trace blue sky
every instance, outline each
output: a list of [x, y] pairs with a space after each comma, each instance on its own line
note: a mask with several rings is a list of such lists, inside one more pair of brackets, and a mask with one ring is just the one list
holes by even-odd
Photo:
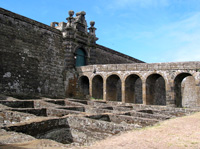
[[48, 25], [52, 22], [63, 22], [68, 16], [68, 11], [73, 10], [76, 12], [85, 11], [88, 25], [91, 20], [96, 22], [95, 27], [98, 29], [96, 34], [99, 39], [97, 43], [128, 55], [150, 63], [160, 62], [195, 61], [200, 61], [200, 0], [0, 0], [0, 7], [1, 7], [30, 18]]

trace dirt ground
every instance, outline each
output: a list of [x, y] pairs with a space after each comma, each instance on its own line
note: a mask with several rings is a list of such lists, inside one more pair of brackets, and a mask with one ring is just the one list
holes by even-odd
[[135, 130], [131, 131], [115, 136], [106, 139], [98, 142], [89, 147], [83, 147], [81, 148], [88, 149], [141, 149], [180, 149], [185, 148], [190, 149], [188, 148], [195, 149], [200, 149], [200, 113], [199, 113], [192, 114], [194, 115], [164, 121], [157, 125], [152, 127], [148, 127], [140, 130]]
[[[171, 119], [160, 123], [156, 125], [151, 127], [147, 127], [139, 130], [134, 130], [110, 137], [104, 140], [97, 142], [90, 146], [77, 147], [73, 147], [73, 149], [123, 149], [161, 149], [180, 149], [185, 148], [190, 149], [200, 149], [200, 113], [192, 114], [194, 115], [179, 118]], [[27, 142], [17, 144], [5, 145], [0, 145], [0, 148], [4, 149], [5, 148], [33, 148], [31, 149], [39, 148], [43, 149], [52, 148], [66, 148], [61, 144], [53, 141], [47, 140], [35, 140]]]

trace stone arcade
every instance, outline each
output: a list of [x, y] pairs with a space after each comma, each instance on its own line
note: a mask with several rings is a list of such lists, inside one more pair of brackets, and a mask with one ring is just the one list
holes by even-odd
[[[85, 17], [86, 13], [83, 10], [75, 15], [73, 11], [69, 11], [69, 17], [66, 18], [67, 22], [53, 22], [48, 26], [4, 9], [0, 8], [0, 129], [0, 133], [8, 136], [7, 140], [3, 140], [0, 135], [0, 144], [13, 143], [33, 140], [38, 139], [50, 139], [64, 144], [79, 145], [86, 144], [118, 133], [121, 131], [144, 127], [173, 117], [186, 115], [199, 110], [200, 104], [200, 62], [196, 62], [158, 63], [150, 64], [123, 54], [98, 44], [96, 34], [95, 22], [91, 20], [89, 29]], [[18, 140], [9, 140], [13, 135], [18, 136]], [[187, 107], [185, 108], [176, 108], [178, 107]]]
[[145, 63], [135, 64], [123, 64], [101, 65], [93, 65], [81, 67], [77, 68], [80, 75], [80, 84], [83, 89], [85, 94], [90, 93], [90, 97], [100, 98], [106, 101], [118, 101], [128, 103], [142, 104], [149, 105], [165, 105], [175, 107], [200, 107], [200, 102], [199, 91], [200, 79], [199, 62], [179, 62], [175, 63], [159, 63], [149, 64]]

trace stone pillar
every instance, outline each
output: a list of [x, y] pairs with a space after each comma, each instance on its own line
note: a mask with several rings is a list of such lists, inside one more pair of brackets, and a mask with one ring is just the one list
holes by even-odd
[[91, 98], [92, 96], [92, 80], [93, 79], [89, 78], [89, 94]]
[[199, 107], [200, 107], [200, 83], [196, 85], [196, 90], [197, 98], [197, 102], [196, 106]]
[[174, 90], [174, 84], [172, 80], [169, 80], [169, 81], [165, 83], [166, 87], [166, 106], [171, 107], [175, 107], [176, 105], [175, 104], [175, 100], [174, 93], [175, 95]]
[[125, 99], [125, 82], [126, 81], [122, 80], [121, 84], [122, 98], [122, 102], [125, 103], [126, 102]]
[[146, 96], [146, 84], [143, 80], [142, 85], [142, 94], [143, 104], [146, 105], [147, 105]]
[[106, 101], [107, 100], [106, 97], [106, 79], [103, 79], [103, 100]]
[[200, 73], [196, 73], [199, 75], [197, 75], [198, 77], [195, 77], [196, 88], [196, 92], [197, 96], [195, 97], [197, 97], [197, 101], [196, 106], [199, 107], [200, 107], [200, 78], [197, 78], [200, 76]]

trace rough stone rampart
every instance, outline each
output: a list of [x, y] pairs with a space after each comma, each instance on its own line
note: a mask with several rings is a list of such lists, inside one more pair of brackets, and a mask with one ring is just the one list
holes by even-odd
[[1, 8], [0, 11], [0, 71], [0, 89], [1, 93], [9, 95], [17, 96], [21, 98], [27, 98], [25, 97], [33, 98], [36, 96], [63, 97], [64, 95], [63, 71], [64, 67], [64, 51], [62, 47], [62, 36], [60, 31], [38, 22], [8, 11]]

